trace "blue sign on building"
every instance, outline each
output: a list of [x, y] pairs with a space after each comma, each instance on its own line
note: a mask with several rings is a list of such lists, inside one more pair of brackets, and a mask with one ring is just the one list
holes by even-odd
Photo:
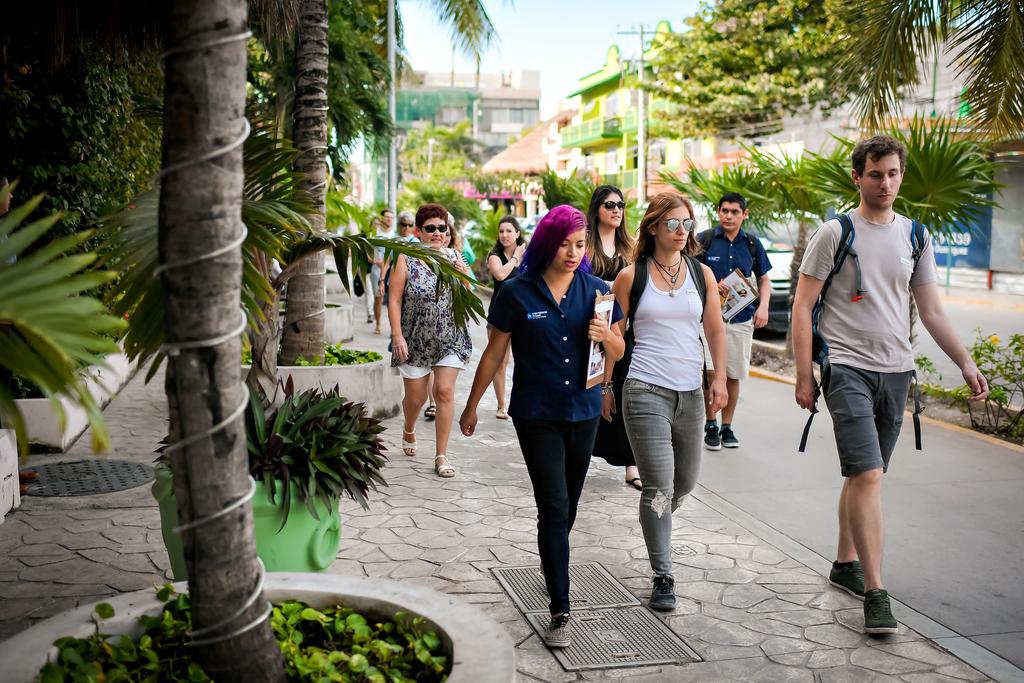
[[992, 215], [992, 207], [985, 207], [971, 223], [965, 224], [959, 223], [954, 226], [954, 231], [951, 236], [940, 234], [933, 234], [933, 246], [937, 265], [943, 267], [948, 264], [956, 268], [968, 268], [988, 270], [990, 266]]

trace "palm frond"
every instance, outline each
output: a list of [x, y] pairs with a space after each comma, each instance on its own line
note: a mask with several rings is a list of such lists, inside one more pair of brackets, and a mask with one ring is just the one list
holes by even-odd
[[718, 202], [723, 195], [729, 192], [738, 192], [747, 199], [750, 216], [743, 225], [755, 232], [765, 233], [770, 231], [772, 222], [776, 216], [775, 202], [770, 196], [756, 167], [749, 164], [735, 164], [716, 169], [700, 169], [689, 159], [684, 162], [683, 167], [690, 167], [685, 178], [663, 170], [660, 176], [663, 181], [698, 204], [704, 207], [712, 223], [716, 220]]
[[[102, 364], [104, 355], [117, 352], [118, 346], [113, 340], [125, 327], [124, 321], [109, 314], [98, 300], [84, 294], [112, 280], [116, 274], [104, 271], [86, 271], [96, 258], [91, 254], [72, 254], [75, 249], [93, 235], [88, 230], [52, 242], [22, 260], [20, 255], [57, 223], [61, 216], [54, 214], [22, 226], [22, 222], [43, 201], [40, 194], [0, 219], [0, 235], [8, 238], [0, 243], [0, 367], [37, 385], [47, 398], [68, 397], [86, 411], [92, 428], [94, 451], [109, 447], [109, 436], [104, 426], [100, 407], [87, 388], [80, 371], [84, 366]], [[0, 418], [15, 429], [21, 453], [27, 452], [28, 437], [23, 419], [7, 387], [0, 385]], [[13, 185], [0, 189], [0, 204], [13, 189]]]
[[452, 44], [463, 53], [473, 56], [480, 56], [496, 36], [496, 32], [482, 0], [428, 0], [440, 22], [450, 28]]
[[[309, 227], [304, 215], [309, 211], [309, 199], [298, 187], [296, 174], [291, 169], [296, 152], [289, 142], [274, 136], [271, 124], [258, 123], [244, 146], [245, 179], [242, 218], [248, 230], [244, 247], [242, 301], [251, 323], [262, 317], [261, 305], [270, 298], [272, 293], [265, 268]], [[126, 355], [143, 363], [156, 354], [164, 340], [163, 309], [160, 280], [152, 275], [158, 260], [158, 209], [159, 187], [138, 196], [132, 204], [105, 219], [101, 239], [105, 247], [104, 265], [117, 268], [122, 274], [107, 293], [106, 302], [115, 314], [129, 318], [131, 322], [124, 341]], [[269, 255], [269, 259], [258, 259], [257, 252]]]

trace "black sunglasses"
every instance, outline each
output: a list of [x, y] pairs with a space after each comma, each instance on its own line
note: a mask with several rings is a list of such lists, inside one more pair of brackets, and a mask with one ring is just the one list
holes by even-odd
[[433, 224], [429, 225], [424, 225], [421, 229], [428, 234], [432, 234], [436, 232], [444, 233], [447, 232], [448, 228], [447, 224]]
[[606, 201], [602, 204], [604, 208], [609, 211], [613, 210], [617, 208], [621, 210], [625, 208], [626, 204], [624, 201], [617, 201], [619, 202], [611, 201]]
[[413, 227], [414, 224], [412, 223], [405, 222], [401, 222], [398, 224], [402, 227]]

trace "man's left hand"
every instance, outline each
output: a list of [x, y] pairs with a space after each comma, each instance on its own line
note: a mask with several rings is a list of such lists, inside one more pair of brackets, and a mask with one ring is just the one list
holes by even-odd
[[754, 327], [758, 329], [763, 328], [768, 324], [768, 311], [766, 307], [759, 307], [756, 310], [753, 319]]
[[989, 390], [988, 382], [973, 362], [971, 362], [963, 368], [962, 373], [964, 379], [972, 393], [968, 400], [973, 402], [982, 401], [988, 396]]

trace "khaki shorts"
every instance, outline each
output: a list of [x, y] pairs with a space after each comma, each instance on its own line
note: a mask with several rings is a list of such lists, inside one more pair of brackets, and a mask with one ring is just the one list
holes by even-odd
[[[742, 323], [724, 323], [726, 328], [727, 356], [726, 375], [728, 379], [740, 380], [748, 378], [754, 326], [752, 319]], [[714, 370], [712, 357], [702, 330], [701, 336], [707, 368], [709, 370]]]

